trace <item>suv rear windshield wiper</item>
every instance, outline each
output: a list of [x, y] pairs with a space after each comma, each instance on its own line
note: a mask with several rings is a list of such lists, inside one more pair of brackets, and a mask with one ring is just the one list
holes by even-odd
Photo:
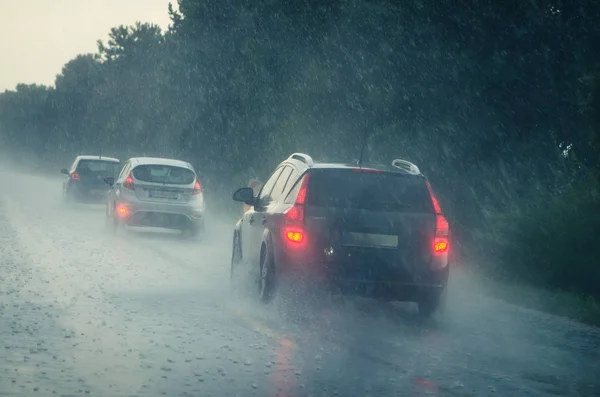
[[362, 203], [357, 207], [365, 209], [398, 209], [396, 210], [414, 208], [414, 205], [406, 204], [401, 202], [389, 201], [370, 201], [366, 203]]

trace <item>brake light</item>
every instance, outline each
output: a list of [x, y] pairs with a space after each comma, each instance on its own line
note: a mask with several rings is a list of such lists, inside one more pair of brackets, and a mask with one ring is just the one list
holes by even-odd
[[448, 249], [448, 241], [447, 241], [444, 239], [436, 239], [434, 243], [434, 252], [437, 253], [443, 253], [447, 251]]
[[302, 232], [296, 231], [288, 231], [286, 234], [287, 237], [289, 241], [297, 242], [299, 243], [303, 241], [304, 235]]
[[125, 188], [133, 190], [134, 188], [134, 183], [132, 175], [131, 176], [131, 172], [124, 181], [122, 186]]
[[122, 206], [121, 206], [117, 208], [117, 211], [118, 215], [122, 217], [127, 216], [128, 212], [128, 209], [126, 207]]
[[192, 193], [194, 195], [200, 194], [202, 191], [202, 187], [198, 180], [196, 180], [194, 186]]
[[436, 254], [443, 254], [449, 251], [449, 224], [446, 218], [442, 215], [442, 211], [438, 201], [431, 187], [430, 183], [426, 181], [427, 188], [429, 192], [434, 210], [436, 215], [436, 228], [434, 240], [433, 245], [433, 252]]
[[302, 222], [304, 217], [304, 209], [302, 205], [294, 205], [294, 206], [290, 208], [286, 214], [286, 219], [287, 223], [300, 222]]
[[449, 225], [445, 217], [440, 214], [436, 214], [436, 231], [433, 245], [433, 249], [434, 253], [438, 254], [442, 254], [447, 252], [449, 248]]
[[429, 182], [429, 181], [426, 180], [426, 185], [430, 195], [432, 202], [433, 207], [436, 214], [440, 214], [442, 213], [441, 208], [437, 199], [433, 191]]
[[284, 236], [289, 242], [296, 243], [302, 243], [305, 239], [305, 235], [303, 226], [304, 224], [304, 206], [306, 198], [309, 174], [306, 174], [300, 183], [300, 186], [294, 205], [284, 212]]
[[80, 174], [76, 172], [73, 172], [71, 175], [71, 179], [74, 180], [80, 180]]
[[443, 236], [448, 236], [449, 230], [449, 225], [446, 219], [443, 215], [439, 214], [436, 217], [436, 235]]
[[[301, 207], [302, 209], [306, 199], [306, 198], [308, 182], [309, 178], [309, 174], [306, 174], [301, 182], [300, 188], [295, 202], [295, 206], [303, 206]], [[303, 220], [303, 210], [302, 213], [302, 219], [300, 220]]]

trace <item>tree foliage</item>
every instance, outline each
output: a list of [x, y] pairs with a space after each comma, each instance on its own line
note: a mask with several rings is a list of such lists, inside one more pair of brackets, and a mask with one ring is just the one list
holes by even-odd
[[[80, 153], [103, 153], [123, 157], [135, 155], [173, 156], [189, 160], [203, 172], [208, 188], [225, 195], [252, 176], [263, 176], [292, 151], [305, 151], [322, 160], [354, 161], [366, 136], [368, 160], [387, 162], [400, 156], [416, 162], [432, 180], [453, 223], [459, 242], [472, 252], [499, 250], [512, 257], [511, 274], [526, 274], [525, 241], [537, 241], [537, 252], [543, 253], [544, 244], [552, 244], [552, 236], [543, 233], [543, 210], [548, 203], [566, 209], [574, 196], [591, 192], [600, 166], [600, 86], [599, 81], [600, 3], [596, 0], [534, 0], [530, 1], [436, 0], [393, 1], [387, 0], [277, 0], [258, 2], [243, 0], [178, 0], [178, 12], [169, 7], [172, 24], [164, 33], [156, 25], [139, 23], [111, 29], [108, 42], [98, 42], [98, 53], [79, 56], [65, 64], [53, 87], [25, 86], [0, 94], [0, 143], [18, 152], [33, 152], [41, 159], [69, 159]], [[585, 204], [597, 209], [597, 199], [590, 193]]]

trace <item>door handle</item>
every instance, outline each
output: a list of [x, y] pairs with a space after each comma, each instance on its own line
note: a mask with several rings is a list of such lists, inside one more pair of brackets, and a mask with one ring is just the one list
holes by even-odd
[[266, 225], [267, 221], [266, 217], [263, 217], [261, 221], [262, 225]]
[[254, 217], [252, 216], [250, 217], [248, 222], [250, 223], [248, 224], [253, 224], [254, 222]]

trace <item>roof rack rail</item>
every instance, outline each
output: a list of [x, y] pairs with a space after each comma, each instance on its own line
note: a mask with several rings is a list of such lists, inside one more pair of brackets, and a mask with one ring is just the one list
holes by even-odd
[[309, 155], [302, 153], [294, 153], [287, 159], [290, 160], [297, 160], [302, 162], [306, 164], [310, 167], [314, 165], [314, 163], [313, 159]]
[[406, 172], [408, 172], [412, 174], [417, 174], [417, 175], [421, 173], [418, 167], [414, 164], [408, 161], [401, 159], [396, 159], [392, 161], [392, 166], [393, 166]]

